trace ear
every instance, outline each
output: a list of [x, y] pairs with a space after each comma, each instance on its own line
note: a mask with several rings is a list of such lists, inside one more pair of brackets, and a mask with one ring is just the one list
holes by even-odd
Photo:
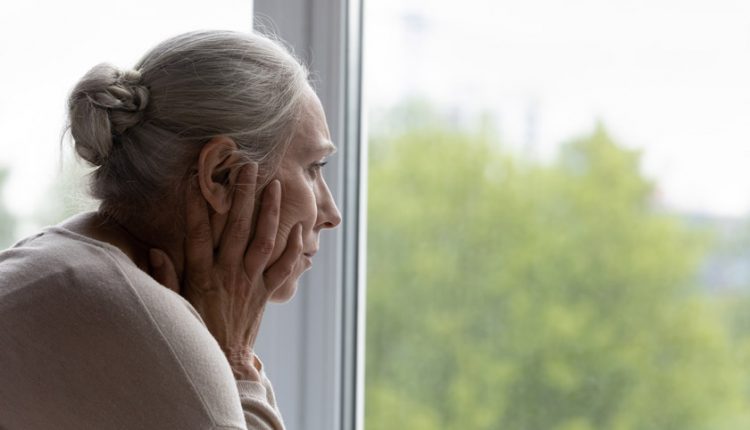
[[198, 178], [201, 192], [208, 203], [215, 212], [221, 214], [225, 214], [230, 210], [232, 199], [232, 192], [237, 176], [241, 159], [236, 143], [230, 138], [226, 136], [216, 136], [203, 146], [199, 155], [197, 164]]

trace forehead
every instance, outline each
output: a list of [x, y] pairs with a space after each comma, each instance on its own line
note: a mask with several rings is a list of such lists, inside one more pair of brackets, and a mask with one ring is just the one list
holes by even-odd
[[290, 151], [305, 156], [310, 156], [315, 155], [320, 157], [332, 154], [337, 149], [330, 139], [330, 135], [322, 108], [317, 99], [308, 102], [292, 139]]

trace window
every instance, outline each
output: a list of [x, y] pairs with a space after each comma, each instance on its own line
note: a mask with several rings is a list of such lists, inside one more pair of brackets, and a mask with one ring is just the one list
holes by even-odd
[[749, 226], [750, 58], [750, 6], [736, 1], [652, 2], [616, 1], [377, 1], [365, 2], [364, 82], [369, 148], [365, 429], [589, 429], [746, 428], [748, 424], [750, 256]]

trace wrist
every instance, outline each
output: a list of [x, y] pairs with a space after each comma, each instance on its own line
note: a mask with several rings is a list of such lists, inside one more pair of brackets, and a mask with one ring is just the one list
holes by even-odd
[[226, 357], [236, 379], [241, 380], [248, 380], [257, 382], [261, 382], [259, 363], [256, 359], [254, 354], [251, 348], [223, 348]]
[[261, 382], [261, 378], [260, 374], [257, 370], [252, 364], [248, 363], [230, 363], [230, 367], [234, 376], [236, 380], [241, 381]]

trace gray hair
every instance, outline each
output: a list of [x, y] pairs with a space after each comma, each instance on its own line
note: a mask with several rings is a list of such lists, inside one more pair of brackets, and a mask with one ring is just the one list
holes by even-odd
[[225, 31], [201, 31], [183, 34], [162, 42], [145, 55], [132, 70], [122, 71], [108, 64], [95, 65], [77, 84], [69, 98], [69, 126], [77, 154], [96, 168], [91, 177], [90, 192], [110, 212], [123, 216], [152, 211], [171, 200], [184, 183], [203, 145], [213, 137], [223, 135], [233, 138], [246, 160], [258, 162], [262, 172], [269, 174], [276, 168], [292, 137], [305, 95], [309, 91], [308, 72], [280, 43], [260, 34]]

